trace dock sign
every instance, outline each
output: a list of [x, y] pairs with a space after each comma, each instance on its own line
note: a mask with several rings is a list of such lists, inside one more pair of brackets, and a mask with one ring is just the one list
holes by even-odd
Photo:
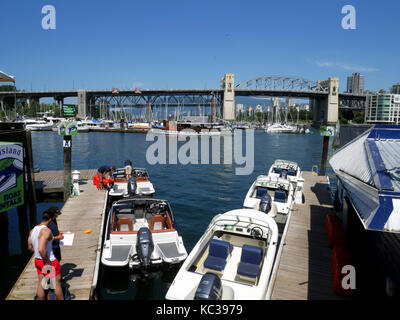
[[335, 135], [335, 127], [333, 126], [321, 126], [319, 132], [320, 130], [320, 135], [323, 136], [328, 136], [330, 137]]
[[70, 121], [62, 121], [57, 124], [58, 132], [58, 134], [63, 136], [68, 135], [72, 135], [70, 136], [76, 135], [78, 134], [78, 130], [76, 122]]
[[24, 204], [24, 184], [23, 149], [22, 144], [10, 142], [0, 142], [0, 212], [6, 211]]

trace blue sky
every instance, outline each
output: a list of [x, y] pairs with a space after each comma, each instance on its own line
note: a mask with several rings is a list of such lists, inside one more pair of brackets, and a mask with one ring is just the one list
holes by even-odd
[[[225, 72], [234, 72], [237, 82], [264, 75], [290, 75], [303, 77], [312, 80], [323, 80], [332, 75], [340, 78], [340, 90], [346, 90], [346, 76], [358, 71], [366, 77], [365, 87], [372, 90], [387, 89], [400, 80], [399, 38], [400, 22], [399, 16], [400, 4], [399, 0], [373, 1], [349, 0], [345, 1], [297, 0], [227, 1], [223, 0], [213, 1], [106, 1], [16, 0], [0, 2], [1, 21], [0, 69], [16, 77], [18, 88], [29, 90], [70, 89], [74, 88], [99, 89], [115, 87], [122, 89], [137, 87], [146, 88], [219, 88], [219, 81]], [[356, 8], [356, 30], [345, 30], [341, 28], [342, 6], [350, 4]], [[43, 30], [41, 26], [43, 5], [53, 5], [56, 10], [56, 30]]]

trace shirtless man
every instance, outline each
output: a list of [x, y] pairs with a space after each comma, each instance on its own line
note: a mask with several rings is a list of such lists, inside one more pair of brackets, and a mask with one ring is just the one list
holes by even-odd
[[37, 270], [39, 283], [37, 289], [37, 297], [41, 300], [45, 300], [45, 290], [44, 286], [48, 280], [51, 282], [50, 288], [54, 289], [54, 292], [56, 300], [64, 300], [61, 285], [61, 267], [59, 262], [54, 255], [52, 248], [53, 237], [52, 232], [48, 227], [48, 226], [52, 220], [50, 212], [44, 211], [42, 217], [42, 222], [31, 230], [28, 239], [28, 249], [34, 252], [35, 260], [35, 266]]

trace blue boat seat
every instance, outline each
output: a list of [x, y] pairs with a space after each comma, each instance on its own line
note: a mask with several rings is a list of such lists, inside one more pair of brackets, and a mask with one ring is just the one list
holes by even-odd
[[292, 169], [289, 169], [288, 171], [288, 175], [291, 176], [296, 176], [296, 171]]
[[283, 190], [277, 190], [279, 189], [275, 190], [274, 199], [275, 202], [279, 202], [284, 203], [286, 202], [286, 192]]
[[258, 276], [263, 255], [263, 249], [260, 247], [245, 244], [242, 248], [241, 259], [237, 270], [237, 274], [242, 277], [247, 279], [255, 281]]
[[275, 168], [273, 169], [274, 173], [281, 174], [282, 173], [282, 169], [280, 168]]
[[267, 193], [268, 189], [265, 187], [257, 187], [256, 189], [256, 193], [255, 197], [258, 199], [264, 198], [262, 197]]
[[226, 260], [233, 250], [233, 246], [229, 242], [221, 240], [215, 239], [211, 239], [209, 246], [209, 253], [204, 263], [204, 267], [208, 269], [220, 272], [224, 270], [227, 260]]

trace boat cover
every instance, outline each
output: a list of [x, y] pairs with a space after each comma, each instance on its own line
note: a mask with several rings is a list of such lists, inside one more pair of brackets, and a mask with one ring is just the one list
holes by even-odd
[[331, 158], [329, 162], [346, 191], [351, 201], [362, 221], [366, 229], [383, 231], [400, 232], [400, 125], [376, 125], [371, 128], [338, 150]]

